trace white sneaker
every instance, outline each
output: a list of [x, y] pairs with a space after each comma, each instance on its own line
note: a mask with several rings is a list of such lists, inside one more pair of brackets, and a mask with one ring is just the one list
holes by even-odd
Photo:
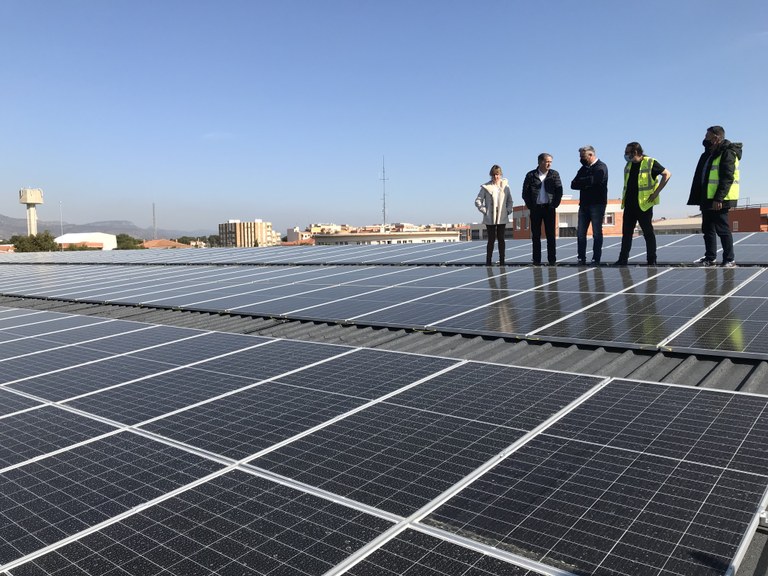
[[724, 262], [722, 265], [722, 267], [727, 268], [733, 268], [737, 267], [737, 265], [734, 261], [730, 261], [728, 262]]
[[705, 256], [693, 261], [693, 264], [695, 264], [703, 266], [713, 266], [717, 264], [714, 260], [710, 260]]

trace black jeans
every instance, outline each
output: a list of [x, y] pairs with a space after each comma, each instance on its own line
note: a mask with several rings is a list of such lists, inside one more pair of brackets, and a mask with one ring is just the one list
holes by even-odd
[[735, 260], [732, 235], [729, 224], [728, 217], [729, 208], [724, 208], [720, 210], [712, 210], [702, 209], [702, 232], [704, 236], [705, 248], [705, 257], [711, 261], [715, 261], [717, 257], [717, 238], [719, 236], [723, 251], [722, 258], [723, 263], [731, 262]]
[[547, 259], [550, 265], [556, 263], [555, 211], [555, 209], [551, 204], [536, 204], [530, 211], [532, 250], [532, 260], [534, 264], [541, 264], [541, 225], [544, 224], [545, 234], [547, 242]]
[[486, 265], [491, 265], [494, 246], [494, 242], [498, 242], [498, 248], [500, 264], [504, 264], [505, 260], [505, 240], [504, 236], [505, 232], [505, 224], [499, 224], [497, 225], [486, 225], [488, 239], [487, 248]]
[[657, 245], [655, 235], [652, 224], [653, 213], [653, 209], [649, 208], [647, 211], [643, 211], [638, 208], [628, 208], [624, 210], [623, 219], [621, 249], [619, 257], [619, 261], [624, 262], [628, 260], [632, 245], [635, 226], [639, 223], [646, 243], [646, 259], [649, 264], [655, 264]]

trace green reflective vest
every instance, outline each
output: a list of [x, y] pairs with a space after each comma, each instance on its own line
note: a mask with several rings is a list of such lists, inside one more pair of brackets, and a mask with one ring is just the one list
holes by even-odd
[[[713, 200], [719, 184], [719, 166], [722, 154], [719, 154], [713, 161], [710, 169], [707, 186], [707, 199]], [[734, 200], [738, 200], [739, 194], [739, 179], [740, 175], [739, 168], [739, 159], [735, 158], [733, 181], [723, 201]]]
[[[638, 172], [638, 200], [639, 206], [642, 211], [646, 211], [653, 206], [660, 203], [660, 199], [657, 196], [654, 201], [649, 202], [648, 198], [653, 194], [658, 185], [658, 181], [652, 178], [651, 171], [655, 159], [643, 155]], [[625, 206], [625, 199], [627, 188], [627, 183], [632, 163], [631, 161], [626, 164], [624, 171], [624, 186], [622, 196], [622, 210]]]

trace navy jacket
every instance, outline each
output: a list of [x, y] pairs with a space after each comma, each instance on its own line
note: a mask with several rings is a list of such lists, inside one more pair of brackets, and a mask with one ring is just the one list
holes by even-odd
[[571, 189], [580, 190], [579, 206], [603, 205], [607, 205], [608, 184], [608, 170], [606, 164], [599, 159], [591, 166], [582, 166], [577, 173], [571, 184]]

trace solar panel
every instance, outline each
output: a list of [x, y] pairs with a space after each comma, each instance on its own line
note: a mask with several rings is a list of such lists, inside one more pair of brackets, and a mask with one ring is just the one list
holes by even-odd
[[222, 465], [184, 451], [129, 433], [122, 433], [80, 446], [64, 453], [55, 455], [2, 472], [0, 482], [0, 565], [11, 563], [58, 541], [102, 522], [220, 469]]
[[755, 439], [765, 432], [752, 427], [768, 405], [766, 398], [725, 395], [693, 389], [619, 381], [608, 385], [458, 494], [426, 519], [428, 524], [558, 568], [582, 574], [724, 574], [763, 500], [767, 471], [764, 458], [755, 459]]
[[[373, 264], [444, 264], [448, 263], [481, 264], [485, 261], [485, 241], [448, 243], [395, 245], [322, 246], [294, 248], [278, 247], [190, 250], [116, 251], [80, 253], [63, 252], [26, 254], [10, 254], [4, 259], [6, 267], [22, 263], [42, 266], [46, 263], [97, 263], [111, 266], [131, 264], [156, 265], [179, 264], [183, 265], [238, 264], [257, 265], [282, 264], [320, 265], [360, 263]], [[657, 235], [659, 262], [667, 264], [689, 264], [703, 254], [703, 243], [700, 235], [680, 234]], [[767, 265], [764, 235], [749, 233], [733, 233], [738, 259], [741, 264]], [[530, 259], [530, 239], [507, 239], [508, 261], [519, 260], [526, 264]], [[557, 245], [561, 262], [573, 262], [576, 258], [575, 238], [558, 238]], [[611, 262], [619, 256], [620, 239], [616, 237], [606, 237], [604, 245], [604, 261]], [[642, 250], [637, 250], [632, 256], [632, 262], [642, 260]], [[586, 249], [591, 252], [591, 238]]]
[[285, 376], [278, 376], [277, 381], [281, 383], [315, 390], [319, 390], [369, 399], [377, 398], [457, 364], [458, 361], [442, 358], [365, 349], [361, 349], [352, 354], [348, 354]]
[[642, 576], [646, 574], [724, 574], [740, 543], [743, 532], [752, 520], [765, 488], [765, 478], [744, 473], [544, 435], [531, 442], [426, 519], [428, 523], [568, 571], [583, 574], [608, 574]]
[[380, 518], [235, 470], [184, 492], [13, 570], [13, 576], [49, 575], [138, 574], [192, 575], [197, 574], [284, 574], [321, 576], [339, 562], [386, 530], [391, 523]]
[[[561, 319], [566, 315], [591, 305], [606, 296], [601, 294], [583, 293], [576, 295], [563, 295], [556, 291], [532, 290], [500, 302], [490, 301], [479, 303], [485, 306], [457, 315], [434, 319], [428, 326], [434, 329], [464, 333], [522, 336]], [[372, 321], [376, 319], [370, 316], [359, 320]]]
[[620, 294], [583, 311], [536, 331], [536, 335], [541, 337], [578, 342], [590, 342], [656, 348], [663, 340], [697, 316], [703, 309], [715, 302], [715, 298], [648, 294], [644, 295]]
[[439, 375], [389, 399], [389, 403], [511, 427], [527, 431], [531, 430], [574, 400], [601, 382], [604, 378], [563, 372], [557, 372], [475, 362], [468, 362], [450, 371]]
[[311, 428], [362, 405], [367, 401], [358, 398], [321, 392], [269, 382], [143, 425], [143, 429], [204, 450], [238, 460], [252, 455], [261, 450]]
[[500, 452], [523, 434], [519, 430], [387, 404], [369, 408], [255, 460], [254, 465], [371, 506], [403, 516], [408, 516], [438, 496], [476, 468]]
[[48, 350], [52, 347], [51, 343], [37, 338], [23, 337], [16, 337], [8, 341], [2, 342], [2, 346], [0, 349], [0, 360], [11, 358], [37, 352]]
[[39, 314], [30, 314], [6, 319], [0, 323], [0, 328], [5, 332], [17, 336], [32, 336], [74, 328], [88, 326], [94, 324], [105, 323], [104, 319], [98, 318], [71, 316], [46, 312]]
[[73, 413], [49, 406], [43, 406], [39, 408], [0, 418], [0, 472], [4, 468], [47, 453], [114, 431], [115, 428], [104, 423]]
[[[620, 344], [632, 347], [665, 347], [692, 318], [692, 309], [669, 320], [655, 305], [669, 308], [685, 302], [672, 297], [720, 297], [736, 292], [740, 294], [761, 294], [760, 270], [748, 269], [631, 267], [505, 267], [377, 266], [359, 263], [379, 252], [374, 246], [364, 250], [322, 251], [323, 257], [335, 254], [344, 265], [297, 265], [264, 267], [238, 266], [223, 270], [204, 263], [194, 275], [179, 279], [172, 267], [80, 266], [59, 278], [50, 275], [45, 266], [24, 268], [38, 271], [42, 277], [36, 287], [34, 279], [21, 282], [14, 273], [0, 283], [0, 291], [14, 289], [49, 297], [67, 293], [70, 297], [90, 299], [104, 285], [99, 297], [119, 303], [321, 321], [522, 338], [546, 339], [555, 342], [576, 340], [593, 345]], [[693, 350], [737, 356], [768, 357], [766, 351], [757, 342], [743, 349], [715, 344], [708, 350], [705, 342], [695, 343]], [[441, 250], [425, 251], [404, 247], [392, 259], [397, 260], [409, 253], [409, 259], [420, 260], [428, 254], [446, 256]], [[243, 258], [232, 258], [219, 251], [222, 261], [258, 261], [259, 252], [242, 252]], [[462, 263], [472, 247], [455, 248], [457, 261]], [[139, 281], [136, 273], [125, 270], [137, 268], [151, 276], [151, 281]], [[311, 261], [311, 252], [283, 252], [291, 263], [291, 253]], [[39, 334], [38, 319], [33, 325], [20, 334]], [[643, 333], [642, 324], [655, 325], [652, 335]], [[679, 239], [670, 239], [669, 249], [680, 249]], [[617, 297], [588, 310], [599, 299]], [[524, 243], [518, 256], [529, 253]], [[631, 321], [636, 312], [644, 322]], [[713, 301], [701, 300], [702, 310]], [[135, 282], [126, 287], [127, 274]], [[268, 261], [279, 260], [273, 252]], [[4, 338], [0, 319], [0, 342]], [[9, 318], [14, 323], [28, 320]], [[584, 313], [567, 318], [582, 309]]]
[[144, 349], [132, 352], [129, 357], [141, 360], [150, 360], [176, 366], [181, 366], [214, 358], [221, 355], [267, 343], [271, 340], [254, 336], [245, 336], [232, 334], [208, 332], [204, 333], [187, 329], [175, 329], [183, 332], [188, 338], [174, 342], [167, 342], [161, 346], [153, 347], [143, 346]]
[[203, 370], [249, 378], [254, 382], [282, 374], [331, 358], [340, 354], [350, 352], [347, 347], [305, 342], [263, 339], [267, 344], [242, 350], [222, 357], [210, 359], [196, 367]]
[[[750, 268], [736, 268], [728, 269], [715, 267], [713, 268], [682, 268], [672, 270], [668, 273], [651, 276], [648, 281], [638, 285], [630, 290], [631, 293], [650, 294], [663, 294], [697, 296], [720, 296], [726, 294], [755, 274], [755, 270]], [[658, 269], [648, 268], [649, 272]]]
[[66, 346], [61, 348], [49, 349], [23, 356], [18, 356], [0, 361], [0, 384], [15, 381], [21, 378], [44, 374], [52, 371], [74, 366], [110, 356], [108, 352], [97, 351], [77, 346]]
[[0, 417], [22, 411], [40, 404], [38, 401], [11, 393], [0, 387]]
[[[170, 328], [140, 330], [140, 323], [110, 322], [81, 327], [74, 321], [66, 332], [35, 330], [29, 341], [51, 345], [32, 354], [0, 361], [6, 384], [0, 390], [0, 483], [12, 477], [0, 492], [0, 522], [11, 517], [8, 533], [0, 525], [0, 572], [11, 574], [181, 574], [271, 571], [279, 574], [386, 574], [395, 566], [418, 573], [499, 574], [725, 574], [753, 531], [768, 485], [766, 398], [513, 367], [424, 356]], [[343, 302], [381, 299], [396, 314], [376, 321], [418, 323], [451, 331], [571, 340], [575, 332], [587, 340], [672, 346], [701, 322], [737, 321], [754, 329], [752, 354], [761, 338], [762, 298], [724, 296], [761, 278], [752, 271], [633, 268], [624, 269], [522, 268], [505, 274], [483, 268], [455, 273], [466, 283], [441, 293], [448, 269], [391, 268], [392, 274], [371, 268], [338, 267], [354, 271], [355, 287], [368, 292], [388, 277], [399, 279], [384, 290]], [[348, 293], [327, 280], [328, 270], [319, 268], [293, 285], [330, 294]], [[0, 350], [24, 353], [18, 340], [0, 343]], [[309, 519], [314, 512], [330, 523], [341, 517], [343, 529]], [[406, 304], [397, 300], [422, 291], [433, 294]], [[427, 257], [404, 249], [391, 259]], [[120, 432], [106, 420], [137, 428]], [[64, 406], [40, 406], [37, 400], [64, 402]], [[65, 282], [84, 282], [85, 269]]]
[[768, 298], [745, 298], [729, 297], [709, 311], [681, 333], [672, 338], [666, 345], [675, 350], [685, 350], [716, 351], [720, 353], [734, 353], [739, 355], [763, 357], [768, 356]]
[[58, 344], [80, 344], [91, 349], [117, 353], [124, 353], [136, 349], [144, 348], [178, 339], [191, 337], [192, 333], [186, 329], [164, 326], [149, 326], [133, 322], [119, 321], [112, 321], [94, 325], [89, 325], [87, 330], [77, 329], [46, 334], [36, 338], [42, 342]]
[[539, 572], [526, 569], [493, 557], [415, 530], [406, 530], [346, 572], [350, 576], [395, 576], [404, 575], [443, 576], [537, 576]]
[[86, 364], [38, 376], [34, 376], [6, 385], [10, 389], [21, 391], [49, 401], [56, 402], [105, 388], [170, 369], [170, 365], [127, 356], [109, 357]]

